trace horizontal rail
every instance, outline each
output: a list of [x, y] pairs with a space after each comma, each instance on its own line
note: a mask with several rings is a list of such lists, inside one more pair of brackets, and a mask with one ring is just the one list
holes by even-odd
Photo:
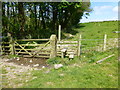
[[79, 46], [76, 44], [67, 44], [63, 45], [57, 44], [58, 48], [60, 45], [60, 47], [64, 47], [65, 45], [65, 47], [72, 46]]
[[83, 40], [105, 40], [103, 39], [80, 39]]
[[1, 46], [4, 48], [10, 48], [10, 46]]
[[10, 44], [10, 42], [0, 42], [3, 44]]
[[[71, 54], [67, 54], [64, 56], [69, 56]], [[57, 56], [61, 56], [61, 54], [57, 54]], [[77, 56], [77, 54], [73, 54], [76, 56]]]
[[[39, 49], [24, 49], [29, 51], [39, 50]], [[39, 52], [51, 52], [47, 50], [46, 50], [42, 50]], [[21, 49], [15, 48], [15, 50], [25, 50], [23, 49]]]
[[[77, 50], [78, 49], [74, 50], [76, 49], [73, 50], [69, 50], [68, 48], [67, 52], [72, 52]], [[61, 52], [61, 50], [57, 50], [57, 52]]]
[[[76, 52], [66, 52], [66, 54], [72, 54], [70, 53], [76, 54]], [[57, 52], [57, 54], [61, 54], [63, 52]]]
[[68, 43], [72, 44], [73, 43], [78, 43], [78, 41], [60, 41], [56, 42], [59, 44], [60, 42], [60, 44], [64, 43]]
[[21, 39], [19, 40], [15, 40], [18, 41], [47, 41], [51, 39]]
[[[40, 44], [19, 44], [22, 46], [43, 46]], [[14, 46], [20, 46], [18, 45], [14, 44], [16, 45]], [[44, 44], [43, 43], [43, 45], [44, 45]]]
[[[35, 57], [44, 58], [49, 58], [51, 56], [37, 56]], [[32, 57], [28, 55], [27, 55], [23, 55], [23, 57]]]
[[[22, 54], [30, 54], [26, 52], [16, 52], [17, 54], [21, 53]], [[37, 55], [42, 54], [51, 54], [49, 53], [40, 53]]]

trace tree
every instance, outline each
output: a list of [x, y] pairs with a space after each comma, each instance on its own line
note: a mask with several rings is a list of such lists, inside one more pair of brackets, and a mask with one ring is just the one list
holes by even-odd
[[2, 6], [2, 10], [3, 16], [2, 14], [3, 28], [3, 35], [6, 35], [7, 32], [11, 33], [13, 37], [17, 39], [20, 38], [39, 38], [50, 37], [51, 33], [53, 33], [57, 32], [58, 27], [59, 23], [62, 27], [63, 31], [66, 30], [71, 27], [77, 25], [80, 21], [81, 18], [84, 14], [85, 11], [87, 16], [88, 15], [89, 15], [90, 10], [91, 12], [90, 6], [90, 2], [69, 2], [65, 1], [67, 2], [60, 2], [62, 3], [56, 2], [38, 2], [40, 3], [34, 2], [4, 2]]

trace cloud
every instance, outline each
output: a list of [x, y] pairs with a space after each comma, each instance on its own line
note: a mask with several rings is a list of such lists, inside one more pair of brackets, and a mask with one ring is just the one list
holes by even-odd
[[91, 0], [91, 2], [119, 2], [119, 0]]
[[95, 14], [97, 15], [101, 15], [106, 14], [110, 11], [112, 10], [113, 6], [107, 6], [103, 5], [105, 6], [95, 6], [93, 9]]
[[97, 10], [103, 10], [110, 9], [114, 6], [95, 6], [94, 9], [95, 10], [99, 11]]
[[120, 13], [120, 6], [116, 6], [111, 10], [114, 12], [118, 12], [119, 11]]
[[118, 20], [118, 18], [116, 17], [112, 17], [114, 18], [102, 19], [83, 19], [82, 18], [81, 23], [90, 22], [97, 22], [100, 21], [98, 22], [107, 21], [111, 21]]
[[[82, 23], [87, 22], [100, 21], [105, 21], [114, 20], [118, 20], [118, 6], [116, 5], [112, 6], [114, 5], [103, 5], [101, 6], [94, 6], [93, 8], [93, 12], [90, 13], [90, 17], [87, 18], [89, 19], [87, 19], [83, 17], [83, 19], [81, 19], [81, 21]], [[119, 9], [120, 11], [120, 7], [119, 5]]]

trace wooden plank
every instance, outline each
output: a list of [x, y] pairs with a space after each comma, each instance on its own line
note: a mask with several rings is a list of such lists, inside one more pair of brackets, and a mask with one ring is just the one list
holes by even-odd
[[37, 50], [34, 54], [34, 55], [31, 56], [33, 57], [43, 49], [51, 42], [49, 40], [43, 47]]
[[[76, 52], [78, 50], [68, 51], [67, 49], [67, 52]], [[58, 53], [62, 51], [57, 51]]]
[[56, 42], [59, 44], [60, 42], [60, 44], [65, 43], [72, 43], [70, 44], [74, 43], [78, 43], [78, 41], [60, 41]]
[[[50, 58], [50, 56], [36, 56], [34, 57], [45, 58]], [[23, 57], [32, 57], [28, 55], [27, 55], [23, 55]]]
[[3, 44], [10, 44], [10, 42], [0, 42]]
[[51, 39], [19, 39], [21, 40], [16, 40], [19, 41], [49, 41]]
[[10, 52], [10, 50], [3, 50], [1, 51], [6, 51]]
[[[64, 56], [69, 56], [71, 54], [67, 54]], [[57, 54], [57, 56], [61, 56], [61, 54]], [[77, 56], [77, 54], [73, 54], [76, 56]]]
[[[66, 52], [66, 54], [70, 54], [74, 52], [72, 52]], [[63, 52], [57, 52], [57, 54], [61, 54]], [[75, 55], [75, 52], [74, 53]]]
[[[21, 53], [26, 54], [30, 54], [26, 52], [15, 52], [19, 54], [19, 53], [23, 54]], [[37, 55], [42, 54], [51, 54], [49, 53], [40, 53]]]
[[33, 56], [32, 55], [32, 54], [28, 52], [28, 51], [24, 49], [25, 48], [20, 45], [15, 41], [15, 43], [19, 45], [22, 49], [29, 53], [29, 55]]
[[57, 44], [57, 47], [64, 47], [75, 46], [79, 46], [76, 44], [64, 44], [66, 45]]
[[100, 63], [105, 60], [115, 55], [116, 54], [113, 54], [100, 60], [95, 63]]
[[[39, 50], [37, 49], [26, 49], [24, 50], [30, 51]], [[42, 50], [39, 52], [51, 52], [47, 50], [46, 50]], [[24, 49], [20, 49], [16, 48], [15, 50], [22, 50]]]
[[[19, 44], [22, 46], [40, 46], [42, 44]], [[20, 45], [16, 45], [14, 46], [18, 46]], [[43, 45], [44, 45], [44, 44], [43, 43]]]
[[2, 46], [2, 48], [10, 48], [10, 46]]

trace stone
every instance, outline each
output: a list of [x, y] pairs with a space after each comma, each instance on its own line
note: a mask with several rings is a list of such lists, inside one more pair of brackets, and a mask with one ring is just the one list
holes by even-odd
[[42, 68], [45, 68], [45, 66], [42, 66]]
[[64, 74], [59, 74], [60, 76], [64, 76]]
[[60, 51], [62, 52], [66, 52], [68, 50], [65, 48]]
[[19, 61], [20, 59], [18, 56], [16, 60]]
[[72, 54], [68, 56], [70, 57], [68, 58], [73, 59], [74, 57], [74, 55]]
[[40, 66], [38, 65], [40, 64], [36, 64], [32, 66], [37, 67]]
[[27, 66], [30, 67], [30, 65]]
[[10, 61], [10, 59], [6, 59], [5, 61], [8, 62], [6, 61]]
[[55, 64], [54, 67], [55, 69], [59, 69], [60, 68], [64, 66], [61, 64]]
[[28, 61], [31, 63], [32, 63], [32, 60]]
[[45, 73], [49, 73], [50, 71], [51, 70], [47, 70], [46, 72], [45, 70]]

